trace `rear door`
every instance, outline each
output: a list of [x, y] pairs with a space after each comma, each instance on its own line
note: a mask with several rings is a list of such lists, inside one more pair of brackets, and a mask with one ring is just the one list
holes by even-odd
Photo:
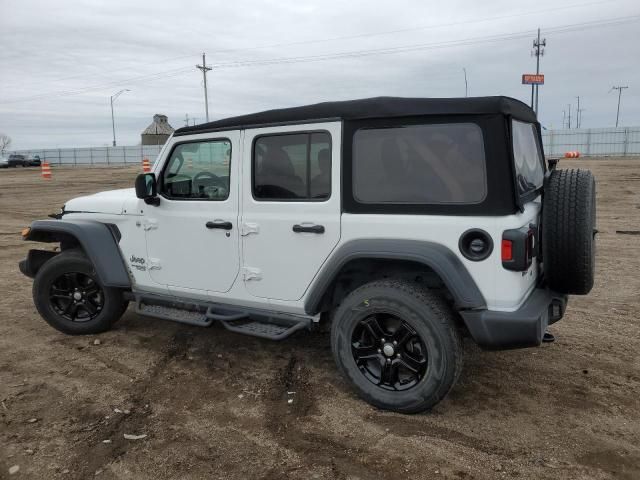
[[242, 252], [242, 273], [246, 288], [250, 295], [263, 298], [291, 301], [300, 299], [323, 263], [340, 240], [341, 199], [340, 190], [340, 162], [341, 122], [315, 124], [254, 129], [245, 130], [243, 153], [243, 197], [241, 218]]

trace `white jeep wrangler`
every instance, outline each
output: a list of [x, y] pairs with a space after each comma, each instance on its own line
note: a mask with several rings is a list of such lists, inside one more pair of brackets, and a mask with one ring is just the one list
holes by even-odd
[[378, 407], [408, 413], [426, 410], [445, 398], [461, 372], [463, 357], [461, 338], [466, 335], [484, 348], [497, 349], [538, 346], [548, 325], [562, 318], [569, 294], [588, 294], [594, 282], [595, 182], [589, 171], [555, 169], [555, 161], [546, 166], [535, 112], [519, 101], [503, 97], [450, 99], [379, 98], [321, 104], [256, 113], [176, 130], [161, 152], [151, 173], [138, 175], [134, 189], [110, 191], [70, 200], [53, 220], [34, 221], [23, 233], [25, 240], [60, 243], [59, 251], [32, 250], [20, 264], [21, 272], [34, 278], [33, 295], [37, 310], [50, 325], [70, 335], [106, 331], [133, 301], [137, 314], [202, 326], [218, 322], [230, 331], [281, 340], [299, 330], [330, 322], [332, 347], [337, 366], [362, 397]]

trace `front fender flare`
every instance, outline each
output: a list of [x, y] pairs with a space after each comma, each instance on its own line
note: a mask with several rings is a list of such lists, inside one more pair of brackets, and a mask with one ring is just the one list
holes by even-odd
[[72, 237], [78, 242], [95, 267], [99, 279], [105, 287], [130, 288], [131, 282], [112, 227], [104, 223], [92, 220], [76, 219], [78, 220], [41, 220], [33, 222], [25, 240], [50, 243], [57, 242]]
[[448, 248], [440, 244], [426, 241], [387, 239], [364, 239], [349, 241], [338, 248], [325, 263], [313, 282], [306, 296], [305, 303], [305, 310], [307, 314], [314, 315], [318, 313], [323, 296], [343, 267], [350, 261], [363, 258], [393, 260], [404, 260], [417, 262], [431, 268], [441, 279], [452, 295], [457, 309], [486, 309], [486, 302], [475, 282], [460, 259]]

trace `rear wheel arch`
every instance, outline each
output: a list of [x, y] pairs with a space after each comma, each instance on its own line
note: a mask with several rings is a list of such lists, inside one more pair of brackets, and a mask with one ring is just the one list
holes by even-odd
[[[456, 309], [479, 309], [486, 308], [485, 300], [474, 281], [458, 257], [449, 249], [443, 245], [424, 241], [385, 239], [352, 240], [338, 248], [327, 261], [306, 294], [305, 311], [312, 315], [335, 307], [340, 298], [362, 285], [375, 279], [394, 278], [403, 278], [409, 280], [423, 280], [427, 287], [443, 287], [451, 297]], [[344, 280], [353, 283], [341, 293], [336, 293]]]

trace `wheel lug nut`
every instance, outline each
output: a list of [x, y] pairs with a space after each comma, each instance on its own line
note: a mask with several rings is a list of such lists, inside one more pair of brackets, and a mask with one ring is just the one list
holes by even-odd
[[394, 340], [393, 343], [395, 345], [397, 345], [397, 341]]
[[385, 343], [386, 339], [385, 341], [385, 338], [382, 338], [381, 341], [381, 343]]
[[378, 349], [377, 352], [380, 353], [381, 353], [381, 349]]

